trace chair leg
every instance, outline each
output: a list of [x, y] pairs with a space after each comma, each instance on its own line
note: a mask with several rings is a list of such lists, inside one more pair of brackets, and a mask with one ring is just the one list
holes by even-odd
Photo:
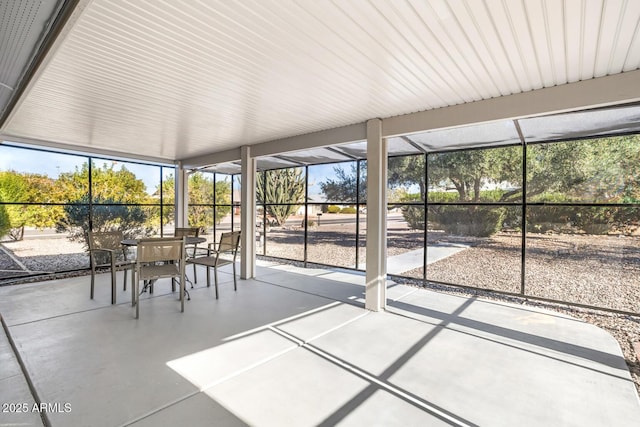
[[111, 273], [111, 304], [115, 304], [116, 302], [116, 272], [115, 268], [112, 268]]
[[91, 284], [90, 295], [90, 299], [93, 299], [94, 297], [94, 289], [95, 275], [95, 271], [92, 267], [91, 274]]
[[[138, 293], [139, 287], [139, 281], [136, 281], [135, 284], [135, 299], [134, 303], [136, 308], [136, 312], [135, 317], [137, 320], [139, 317], [139, 291]], [[132, 285], [132, 289], [134, 288]]]
[[236, 266], [234, 261], [233, 266], [233, 271], [234, 287], [234, 291], [237, 291], [236, 271]]
[[185, 284], [185, 276], [183, 273], [180, 278], [180, 294], [181, 308], [181, 312], [184, 312], [184, 304]]
[[217, 267], [214, 267], [214, 273], [215, 285], [215, 289], [216, 299], [218, 299], [218, 282]]
[[207, 287], [210, 287], [210, 267], [208, 266], [206, 267], [207, 273]]
[[196, 264], [193, 264], [194, 278], [194, 280], [192, 284], [192, 289], [193, 287], [193, 283], [197, 283], [197, 275]]
[[138, 282], [135, 277], [135, 270], [132, 270], [132, 276], [131, 295], [131, 299], [132, 305], [133, 307], [136, 303], [136, 292], [138, 288], [139, 287]]

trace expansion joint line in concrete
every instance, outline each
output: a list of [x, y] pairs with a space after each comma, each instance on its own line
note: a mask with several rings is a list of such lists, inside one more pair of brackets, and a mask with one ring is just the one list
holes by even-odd
[[269, 328], [273, 331], [299, 345], [299, 346], [332, 363], [371, 383], [390, 393], [403, 399], [426, 411], [446, 420], [452, 425], [457, 426], [471, 426], [459, 420], [440, 410], [436, 407], [415, 397], [401, 389], [385, 381], [379, 379], [375, 376], [346, 362], [315, 346], [311, 345], [311, 341], [357, 320], [370, 312], [368, 312], [363, 315], [349, 321], [306, 341], [303, 341], [292, 335], [277, 328]]
[[[268, 363], [277, 358], [298, 348], [302, 347], [307, 343], [287, 334], [273, 325], [269, 325], [265, 328], [258, 328], [261, 330], [270, 330], [279, 335], [296, 344], [295, 346], [290, 347], [259, 360], [239, 370], [235, 371], [216, 380], [202, 386], [197, 390], [159, 407], [153, 409], [139, 416], [132, 420], [127, 421], [122, 427], [130, 426], [161, 411], [166, 409], [218, 385]], [[368, 312], [366, 312], [352, 319], [313, 337], [310, 341], [320, 337], [338, 329], [368, 314]], [[293, 316], [289, 321], [300, 316]], [[336, 302], [336, 304], [330, 304], [333, 306], [341, 303]], [[326, 309], [325, 306], [320, 309]], [[321, 311], [319, 309], [314, 311]]]
[[[24, 362], [20, 354], [17, 349], [16, 345], [11, 335], [8, 327], [1, 314], [0, 317], [0, 322], [9, 342], [11, 348], [17, 360], [23, 375], [26, 381], [33, 398], [39, 408], [42, 402], [38, 395], [38, 394]], [[51, 423], [45, 410], [40, 412], [41, 419], [45, 427], [50, 427]]]

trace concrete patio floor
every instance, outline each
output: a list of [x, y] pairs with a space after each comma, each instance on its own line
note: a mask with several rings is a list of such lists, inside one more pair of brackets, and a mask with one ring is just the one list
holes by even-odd
[[[109, 275], [99, 275], [95, 300], [89, 300], [89, 276], [0, 288], [0, 313], [19, 354], [17, 358], [4, 334], [0, 332], [0, 403], [27, 403], [28, 412], [0, 411], [0, 425], [43, 425], [40, 414], [32, 410], [35, 401], [47, 404], [46, 419], [52, 426], [234, 426], [391, 425], [564, 426], [640, 425], [640, 403], [617, 342], [601, 329], [561, 315], [526, 307], [443, 294], [390, 283], [388, 311], [377, 313], [364, 310], [364, 276], [325, 269], [307, 269], [261, 262], [257, 280], [238, 280], [238, 292], [234, 292], [230, 273], [221, 274], [220, 300], [215, 300], [213, 289], [205, 287], [204, 269], [183, 314], [168, 282], [156, 284], [155, 294], [141, 296], [140, 319], [135, 321], [129, 291], [123, 292], [119, 275], [118, 305], [110, 306]], [[32, 396], [17, 359], [21, 360], [38, 397]]]

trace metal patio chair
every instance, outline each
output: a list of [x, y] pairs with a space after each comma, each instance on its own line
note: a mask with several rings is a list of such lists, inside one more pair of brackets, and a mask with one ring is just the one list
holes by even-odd
[[[199, 227], [177, 227], [174, 231], [174, 237], [178, 238], [185, 237], [199, 237], [200, 229]], [[193, 244], [190, 244], [185, 247], [187, 261], [192, 258], [196, 256], [198, 249], [198, 244], [197, 243]], [[197, 278], [196, 267], [194, 264], [193, 268], [194, 272], [194, 282], [197, 283]]]
[[144, 281], [152, 286], [155, 281], [162, 278], [172, 278], [172, 290], [175, 290], [175, 280], [179, 280], [180, 294], [181, 312], [184, 312], [185, 278], [185, 237], [180, 238], [154, 238], [142, 239], [138, 241], [137, 250], [137, 256], [134, 280], [135, 284], [132, 288], [133, 293], [132, 298], [135, 303], [136, 310], [135, 317], [139, 319], [139, 285], [140, 281]]
[[133, 269], [136, 261], [127, 259], [127, 248], [121, 243], [123, 239], [123, 233], [119, 231], [93, 232], [89, 231], [88, 236], [89, 252], [91, 271], [91, 282], [90, 299], [94, 298], [95, 277], [97, 269], [109, 269], [111, 272], [111, 303], [116, 304], [116, 271], [124, 271], [124, 289], [126, 292], [127, 284], [127, 270], [131, 269], [133, 282]]
[[201, 265], [207, 267], [207, 287], [210, 287], [210, 268], [214, 269], [215, 288], [216, 298], [218, 300], [218, 268], [227, 265], [231, 264], [233, 268], [234, 290], [237, 290], [236, 269], [236, 261], [240, 243], [241, 231], [222, 233], [217, 249], [215, 249], [215, 243], [209, 243], [206, 256], [199, 256], [190, 259], [186, 262], [196, 265]]

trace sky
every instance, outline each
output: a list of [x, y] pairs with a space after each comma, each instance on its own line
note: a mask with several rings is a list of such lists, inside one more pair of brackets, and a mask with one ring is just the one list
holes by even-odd
[[[37, 173], [56, 179], [61, 173], [72, 172], [77, 168], [81, 168], [87, 157], [80, 155], [53, 153], [15, 147], [0, 144], [0, 171], [12, 170], [18, 172]], [[94, 163], [100, 167], [114, 163], [117, 171], [123, 165], [144, 182], [148, 193], [153, 195], [160, 180], [158, 169], [156, 166], [143, 165], [121, 161], [116, 161], [94, 158]], [[314, 201], [323, 201], [319, 183], [324, 181], [328, 178], [335, 176], [334, 168], [337, 164], [326, 164], [310, 166], [310, 176], [309, 197]], [[350, 163], [343, 163], [339, 165], [350, 172]], [[166, 168], [164, 173], [168, 173]]]
[[[18, 172], [36, 173], [56, 179], [61, 173], [72, 172], [77, 168], [81, 168], [83, 164], [87, 161], [87, 157], [80, 155], [65, 154], [46, 152], [35, 150], [18, 148], [4, 145], [0, 145], [0, 171], [12, 170]], [[153, 194], [160, 181], [160, 177], [158, 167], [118, 161], [106, 160], [98, 158], [94, 158], [94, 164], [101, 167], [105, 164], [109, 165], [115, 162], [115, 169], [119, 170], [121, 166], [126, 166], [127, 169], [132, 172], [145, 183], [147, 193]]]

